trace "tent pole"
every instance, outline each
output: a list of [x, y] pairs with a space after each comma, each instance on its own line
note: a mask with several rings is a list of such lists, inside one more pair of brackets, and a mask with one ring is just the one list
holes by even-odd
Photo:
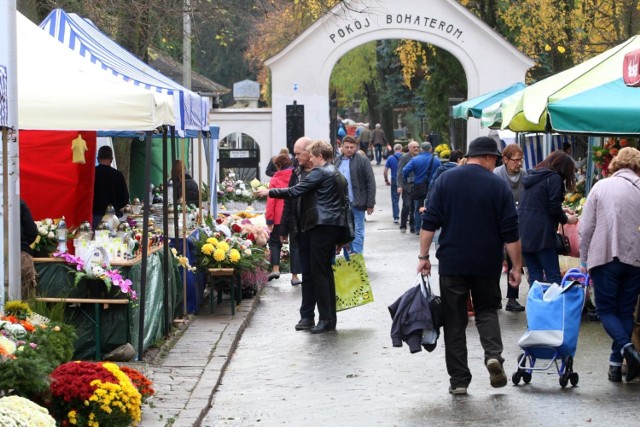
[[169, 254], [170, 244], [168, 236], [169, 227], [168, 220], [168, 188], [167, 183], [169, 179], [168, 168], [168, 152], [167, 127], [163, 125], [162, 138], [162, 148], [163, 188], [163, 241], [164, 245], [163, 256], [163, 292], [164, 318], [164, 336], [169, 335], [171, 318], [169, 307]]
[[[183, 255], [186, 256], [187, 236], [186, 211], [186, 198], [185, 167], [183, 167], [181, 172], [182, 200], [182, 237]], [[183, 276], [183, 318], [187, 318], [188, 309], [187, 306], [187, 273], [186, 270]], [[184, 166], [184, 161], [186, 153], [186, 141], [183, 139], [181, 143], [183, 164]]]
[[203, 142], [201, 137], [203, 136], [201, 130], [198, 134], [198, 181], [199, 189], [198, 196], [199, 194], [198, 203], [198, 212], [197, 219], [198, 217], [197, 226], [202, 225], [202, 165], [202, 146]]
[[[177, 189], [174, 187], [172, 203], [174, 210], [174, 218], [172, 226], [174, 227], [174, 235], [176, 239], [179, 235], [178, 225], [177, 204]], [[175, 165], [177, 153], [176, 141], [175, 132], [175, 127], [171, 127], [171, 166]]]
[[[146, 293], [147, 268], [148, 260], [149, 226], [149, 217], [151, 205], [150, 201], [144, 204], [143, 219], [143, 229], [141, 246], [142, 248], [141, 271], [140, 306], [139, 332], [138, 341], [138, 359], [141, 360], [144, 352], [144, 331], [145, 315]], [[151, 184], [151, 179], [150, 175], [152, 151], [152, 132], [147, 131], [145, 141], [145, 188], [150, 188]]]

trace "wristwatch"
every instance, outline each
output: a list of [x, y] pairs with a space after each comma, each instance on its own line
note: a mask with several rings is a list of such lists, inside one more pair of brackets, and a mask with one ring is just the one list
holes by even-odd
[[429, 258], [429, 254], [423, 256], [422, 255], [418, 255], [418, 259], [421, 260], [428, 260]]

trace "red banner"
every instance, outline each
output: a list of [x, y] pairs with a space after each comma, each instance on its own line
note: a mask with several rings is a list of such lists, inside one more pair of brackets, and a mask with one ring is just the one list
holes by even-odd
[[640, 86], [640, 49], [628, 53], [625, 55], [623, 63], [623, 77], [625, 85], [633, 87], [637, 87]]
[[21, 198], [27, 203], [35, 220], [65, 216], [68, 227], [78, 227], [84, 219], [91, 221], [93, 198], [96, 151], [96, 133], [85, 131], [19, 131], [20, 188]]

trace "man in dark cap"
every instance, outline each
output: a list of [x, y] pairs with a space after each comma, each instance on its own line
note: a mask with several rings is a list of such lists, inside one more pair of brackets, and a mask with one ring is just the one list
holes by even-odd
[[485, 363], [490, 375], [490, 382], [493, 387], [504, 387], [507, 382], [501, 354], [503, 347], [497, 310], [501, 303], [500, 281], [504, 244], [514, 265], [509, 274], [509, 286], [518, 286], [521, 279], [521, 248], [518, 229], [518, 219], [512, 194], [507, 184], [492, 172], [500, 153], [494, 140], [487, 137], [480, 137], [470, 142], [467, 154], [468, 164], [453, 169], [442, 175], [434, 184], [422, 222], [417, 270], [425, 274], [430, 274], [429, 250], [436, 230], [442, 228], [437, 255], [439, 262], [439, 275], [444, 317], [445, 360], [450, 379], [449, 393], [454, 394], [465, 394], [472, 377], [467, 361], [466, 328], [468, 323], [467, 299], [470, 292], [474, 303], [476, 324], [484, 352]]

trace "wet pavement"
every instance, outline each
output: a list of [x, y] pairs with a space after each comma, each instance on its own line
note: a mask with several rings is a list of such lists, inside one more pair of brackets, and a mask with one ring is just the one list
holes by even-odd
[[[337, 331], [318, 335], [293, 330], [299, 316], [300, 288], [289, 285], [290, 276], [283, 275], [264, 289], [245, 330], [213, 396], [210, 409], [194, 421], [194, 425], [211, 426], [339, 426], [512, 425], [583, 425], [606, 426], [617, 424], [637, 425], [636, 413], [640, 383], [610, 383], [607, 379], [607, 364], [610, 341], [599, 323], [583, 320], [574, 367], [581, 377], [577, 387], [560, 388], [557, 373], [552, 370], [534, 373], [531, 384], [492, 389], [483, 362], [483, 355], [474, 321], [470, 321], [467, 333], [470, 367], [473, 377], [467, 397], [448, 395], [448, 379], [441, 340], [434, 352], [409, 353], [408, 347], [393, 348], [389, 336], [391, 321], [387, 306], [414, 284], [418, 250], [418, 236], [400, 233], [391, 218], [389, 188], [382, 185], [382, 166], [373, 167], [379, 184], [376, 210], [366, 225], [365, 258], [375, 298], [374, 303], [338, 313]], [[526, 329], [526, 314], [500, 311], [506, 372], [509, 378], [515, 369], [517, 356], [522, 352], [516, 342]], [[434, 265], [433, 287], [438, 290], [437, 265]], [[520, 301], [524, 303], [528, 286], [523, 282]], [[432, 246], [431, 259], [437, 263]], [[507, 283], [503, 277], [503, 295]]]

